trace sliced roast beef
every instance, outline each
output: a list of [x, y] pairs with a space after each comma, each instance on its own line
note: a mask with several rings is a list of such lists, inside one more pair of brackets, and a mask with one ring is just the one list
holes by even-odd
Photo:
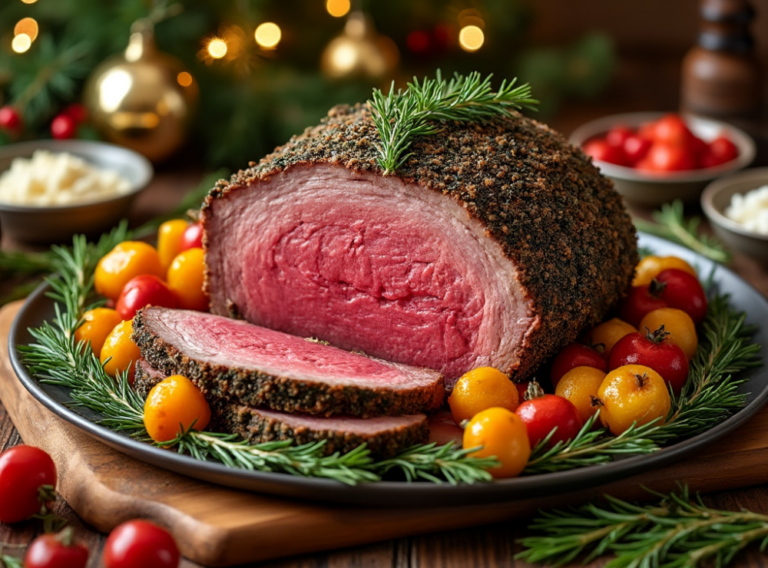
[[332, 109], [328, 119], [227, 182], [221, 180], [209, 195], [202, 213], [207, 270], [206, 283], [214, 313], [242, 318], [256, 324], [303, 337], [316, 336], [337, 346], [402, 363], [440, 370], [449, 380], [476, 366], [489, 365], [523, 378], [529, 376], [541, 362], [609, 312], [629, 285], [637, 258], [635, 230], [618, 194], [584, 154], [547, 127], [522, 116], [496, 119], [486, 124], [448, 124], [441, 135], [417, 139], [405, 164], [393, 175], [384, 176], [376, 161], [377, 132], [366, 107]]
[[435, 409], [442, 405], [444, 398], [443, 378], [438, 372], [384, 361], [225, 317], [197, 312], [150, 307], [139, 312], [134, 319], [133, 339], [140, 348], [142, 356], [152, 367], [165, 374], [180, 373], [192, 380], [204, 394], [232, 400], [247, 405], [287, 412], [298, 412], [316, 415], [339, 415], [369, 416], [412, 414]]
[[[412, 445], [426, 442], [429, 434], [426, 416], [422, 414], [365, 418], [343, 416], [323, 417], [279, 412], [251, 407], [214, 397], [209, 393], [209, 401], [212, 411], [211, 429], [238, 434], [253, 443], [292, 439], [297, 445], [325, 440], [324, 451], [329, 454], [336, 452], [346, 453], [365, 443], [375, 458], [389, 458]], [[151, 389], [167, 375], [151, 367], [146, 361], [142, 360], [137, 364], [134, 388], [145, 399]]]

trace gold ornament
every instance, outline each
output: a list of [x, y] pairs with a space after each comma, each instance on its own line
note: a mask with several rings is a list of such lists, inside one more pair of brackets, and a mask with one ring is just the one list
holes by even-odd
[[146, 20], [140, 20], [133, 25], [128, 47], [123, 54], [108, 59], [95, 70], [87, 82], [85, 90], [85, 102], [95, 127], [106, 140], [138, 151], [156, 164], [169, 157], [184, 143], [197, 104], [198, 86], [191, 74], [185, 70], [178, 60], [158, 50], [155, 43], [152, 23]]
[[391, 39], [376, 32], [371, 18], [362, 12], [354, 11], [349, 14], [344, 31], [330, 42], [323, 52], [321, 59], [321, 69], [326, 76], [335, 79], [357, 77], [369, 79], [381, 79], [396, 69], [399, 59], [399, 53], [397, 47]]

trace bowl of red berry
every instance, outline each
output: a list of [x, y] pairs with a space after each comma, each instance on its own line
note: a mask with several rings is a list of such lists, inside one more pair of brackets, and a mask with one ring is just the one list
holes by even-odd
[[570, 139], [571, 143], [580, 147], [606, 175], [614, 181], [617, 190], [630, 203], [653, 206], [679, 199], [688, 203], [697, 202], [704, 187], [713, 180], [749, 165], [755, 157], [755, 144], [751, 137], [743, 131], [724, 122], [692, 115], [668, 113], [627, 113], [600, 118], [583, 125], [574, 131]]

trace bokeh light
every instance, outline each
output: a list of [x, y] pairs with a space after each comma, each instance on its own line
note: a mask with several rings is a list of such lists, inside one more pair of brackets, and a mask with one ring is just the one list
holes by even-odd
[[26, 34], [33, 43], [38, 35], [39, 28], [38, 27], [38, 23], [33, 18], [27, 17], [19, 21], [14, 28], [14, 35]]
[[259, 46], [265, 49], [275, 49], [281, 40], [282, 35], [280, 27], [276, 24], [272, 22], [265, 22], [258, 26], [255, 31], [255, 40]]
[[462, 28], [459, 34], [459, 41], [461, 48], [468, 52], [474, 52], [481, 48], [485, 41], [484, 32], [478, 26], [470, 25]]
[[177, 83], [183, 87], [188, 87], [192, 85], [193, 79], [190, 73], [184, 71], [177, 74]]
[[351, 5], [350, 0], [326, 0], [326, 8], [329, 14], [334, 17], [342, 17], [346, 15], [351, 9]]
[[31, 38], [26, 34], [22, 33], [15, 36], [12, 42], [12, 48], [14, 52], [19, 53], [23, 53], [29, 50], [31, 46], [32, 42]]
[[33, 4], [38, 0], [21, 0], [23, 3], [28, 4]]
[[226, 56], [228, 50], [227, 43], [221, 39], [217, 38], [212, 38], [209, 42], [207, 46], [207, 50], [210, 56], [216, 59], [220, 59]]

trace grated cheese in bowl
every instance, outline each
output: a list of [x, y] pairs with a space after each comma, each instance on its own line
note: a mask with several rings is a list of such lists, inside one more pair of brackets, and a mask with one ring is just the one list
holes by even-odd
[[726, 208], [725, 213], [726, 217], [738, 223], [746, 229], [762, 235], [768, 235], [768, 184], [745, 194], [737, 194], [732, 195], [730, 205]]
[[61, 206], [96, 201], [125, 194], [131, 190], [131, 184], [116, 171], [97, 168], [80, 158], [68, 153], [54, 153], [44, 150], [37, 150], [30, 159], [24, 158], [15, 158], [9, 169], [0, 175], [0, 202], [7, 204], [35, 206]]

